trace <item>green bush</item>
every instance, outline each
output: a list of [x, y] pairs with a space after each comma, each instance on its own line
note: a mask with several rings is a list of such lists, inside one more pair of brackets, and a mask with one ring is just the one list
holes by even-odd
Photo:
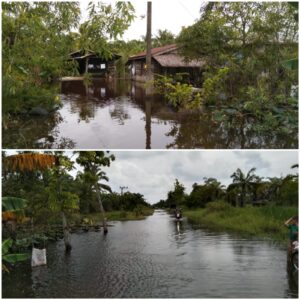
[[232, 209], [231, 205], [224, 201], [215, 201], [207, 203], [206, 208], [208, 212], [219, 212], [228, 211]]

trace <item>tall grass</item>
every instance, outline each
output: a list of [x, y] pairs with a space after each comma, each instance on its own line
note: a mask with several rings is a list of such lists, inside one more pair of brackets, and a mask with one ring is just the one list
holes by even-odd
[[282, 207], [274, 206], [256, 207], [248, 206], [243, 208], [233, 207], [221, 201], [217, 201], [209, 204], [205, 209], [188, 210], [184, 212], [184, 215], [193, 223], [201, 224], [216, 230], [229, 231], [272, 239], [277, 241], [284, 242], [288, 239], [287, 229], [284, 225], [284, 221], [288, 219], [292, 216], [298, 214], [298, 207]]

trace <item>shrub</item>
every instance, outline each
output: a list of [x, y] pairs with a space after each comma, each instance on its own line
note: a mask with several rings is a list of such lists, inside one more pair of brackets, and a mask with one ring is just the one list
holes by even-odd
[[206, 208], [208, 212], [216, 212], [229, 211], [231, 209], [231, 205], [226, 202], [222, 201], [215, 201], [207, 203]]

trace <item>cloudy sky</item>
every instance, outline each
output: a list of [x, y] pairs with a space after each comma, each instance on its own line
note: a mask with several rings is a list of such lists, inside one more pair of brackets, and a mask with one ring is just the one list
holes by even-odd
[[[188, 26], [193, 24], [200, 16], [200, 8], [203, 2], [192, 0], [152, 0], [152, 34], [155, 35], [159, 29], [167, 29], [177, 35], [183, 26]], [[137, 17], [127, 32], [123, 35], [124, 40], [136, 39], [140, 39], [142, 35], [146, 35], [146, 18], [141, 18], [141, 16], [145, 16], [147, 11], [147, 1], [141, 0], [133, 0], [135, 1], [130, 1], [135, 7]], [[84, 21], [87, 17], [86, 9], [89, 1], [82, 1], [81, 4], [82, 18]], [[114, 1], [102, 1], [106, 3], [114, 3]]]
[[116, 155], [116, 160], [112, 163], [111, 167], [105, 170], [110, 179], [110, 184], [114, 191], [120, 191], [119, 186], [128, 186], [129, 190], [133, 192], [139, 192], [145, 196], [146, 200], [150, 203], [154, 203], [166, 198], [168, 191], [172, 189], [176, 177], [184, 184], [189, 193], [194, 182], [200, 183], [203, 182], [203, 177], [214, 177], [227, 186], [231, 181], [230, 175], [238, 168], [241, 168], [243, 172], [247, 172], [253, 167], [257, 168], [256, 174], [263, 177], [284, 176], [288, 174], [296, 173], [298, 170], [289, 168], [298, 161], [297, 151], [111, 151]]

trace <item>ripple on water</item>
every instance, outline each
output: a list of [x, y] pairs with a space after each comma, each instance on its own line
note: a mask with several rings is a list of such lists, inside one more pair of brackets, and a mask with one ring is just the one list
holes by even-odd
[[3, 296], [8, 297], [35, 297], [48, 298], [55, 297], [66, 298], [70, 297], [99, 298], [191, 298], [214, 298], [218, 297], [229, 298], [261, 298], [298, 297], [297, 279], [286, 268], [286, 252], [282, 249], [263, 241], [242, 239], [238, 237], [220, 233], [215, 233], [202, 228], [194, 229], [185, 221], [181, 222], [179, 227], [168, 215], [162, 212], [158, 212], [145, 220], [137, 222], [116, 222], [105, 238], [100, 232], [91, 232], [72, 235], [73, 250], [69, 256], [65, 256], [63, 241], [50, 244], [47, 250], [48, 260], [48, 267], [31, 270], [28, 265], [23, 264], [8, 276], [4, 276], [3, 285]]

